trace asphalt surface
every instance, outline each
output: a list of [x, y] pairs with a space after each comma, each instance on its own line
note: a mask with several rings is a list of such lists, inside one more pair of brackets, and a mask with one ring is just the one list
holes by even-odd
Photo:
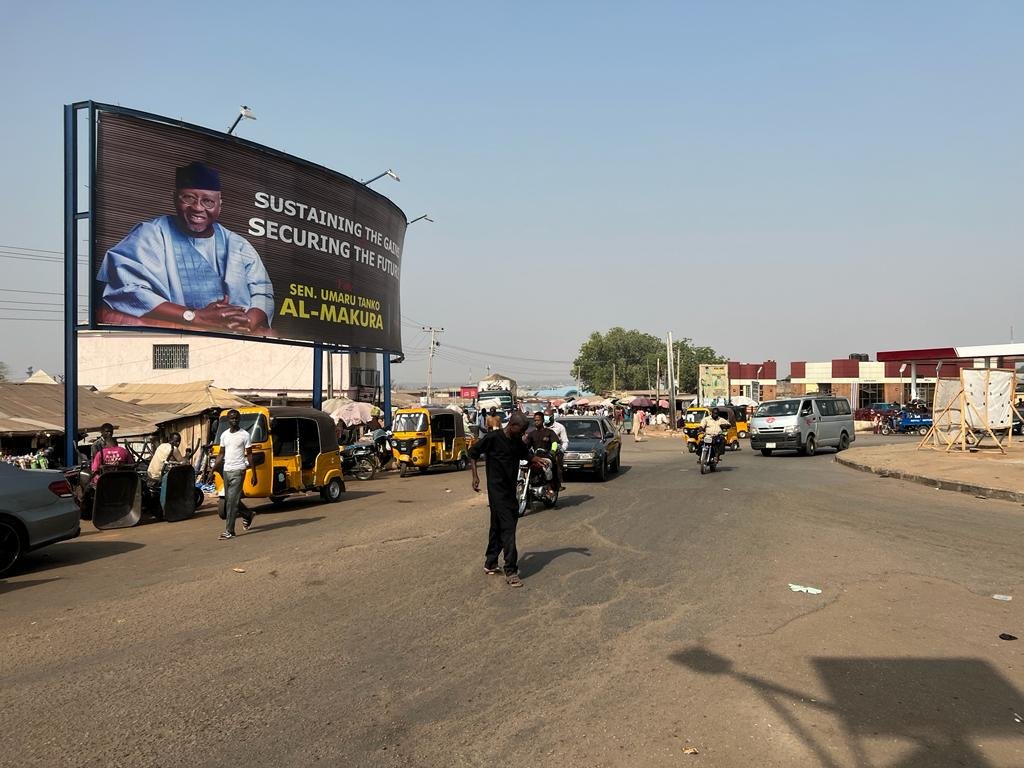
[[[656, 438], [635, 445], [626, 437], [622, 472], [603, 483], [573, 477], [558, 508], [528, 516], [519, 524], [522, 590], [481, 572], [487, 522], [486, 495], [472, 493], [468, 471], [351, 483], [342, 503], [298, 502], [261, 514], [253, 531], [220, 543], [216, 516], [86, 535], [30, 555], [19, 572], [0, 583], [0, 766], [681, 766], [1024, 766], [1024, 552], [1024, 507], [875, 477], [837, 466], [830, 451], [811, 458], [730, 453], [720, 472], [703, 477], [678, 442]], [[790, 591], [789, 583], [821, 589], [821, 595]]]

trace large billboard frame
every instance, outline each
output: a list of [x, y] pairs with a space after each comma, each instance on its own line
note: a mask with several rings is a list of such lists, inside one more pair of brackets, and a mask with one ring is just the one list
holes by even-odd
[[[385, 411], [390, 409], [390, 354], [398, 355], [397, 361], [404, 359], [403, 351], [381, 347], [345, 345], [330, 342], [255, 336], [250, 338], [234, 333], [220, 333], [214, 330], [198, 330], [144, 326], [120, 327], [97, 323], [97, 283], [93, 273], [96, 262], [96, 214], [97, 126], [101, 112], [121, 115], [174, 127], [238, 145], [356, 185], [379, 198], [408, 224], [408, 218], [402, 209], [387, 197], [347, 175], [313, 162], [249, 140], [182, 120], [120, 106], [88, 100], [64, 105], [63, 113], [64, 163], [64, 374], [65, 458], [67, 466], [77, 465], [77, 441], [78, 331], [85, 330], [113, 333], [131, 332], [153, 334], [198, 336], [305, 347], [313, 349], [313, 406], [318, 407], [323, 394], [317, 387], [322, 383], [323, 351], [350, 353], [364, 352], [383, 355], [382, 380]], [[78, 228], [81, 221], [88, 222], [87, 258], [89, 281], [87, 322], [79, 322], [78, 279], [81, 258], [78, 251]], [[80, 168], [83, 158], [87, 161], [86, 170], [88, 181], [87, 208], [80, 211]], [[88, 117], [87, 146], [84, 153], [80, 144], [79, 125], [83, 112]]]

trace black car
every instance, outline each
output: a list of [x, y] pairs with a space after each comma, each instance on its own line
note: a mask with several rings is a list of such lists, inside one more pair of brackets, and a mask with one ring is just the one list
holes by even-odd
[[564, 467], [566, 471], [587, 471], [595, 473], [598, 480], [604, 480], [608, 473], [618, 472], [621, 460], [621, 438], [606, 418], [579, 416], [565, 416], [557, 419], [566, 429], [568, 444], [564, 459]]

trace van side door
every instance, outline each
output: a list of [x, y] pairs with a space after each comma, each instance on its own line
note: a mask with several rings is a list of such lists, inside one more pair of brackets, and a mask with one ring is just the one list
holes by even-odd
[[798, 415], [798, 424], [801, 444], [806, 442], [807, 437], [810, 433], [817, 435], [817, 418], [812, 399], [804, 399], [801, 403]]
[[833, 446], [838, 443], [839, 433], [837, 429], [836, 419], [835, 400], [831, 399], [819, 399], [815, 401], [815, 405], [818, 412], [818, 444], [822, 446]]

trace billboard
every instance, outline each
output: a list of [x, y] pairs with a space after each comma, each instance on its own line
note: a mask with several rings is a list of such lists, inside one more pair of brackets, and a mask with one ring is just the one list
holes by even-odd
[[255, 144], [161, 118], [105, 108], [97, 112], [94, 177], [92, 325], [101, 328], [173, 328], [189, 332], [284, 340], [393, 352], [401, 352], [400, 278], [407, 217], [392, 201], [347, 176]]
[[729, 398], [728, 364], [699, 364], [699, 397], [702, 403], [721, 400], [725, 403]]

